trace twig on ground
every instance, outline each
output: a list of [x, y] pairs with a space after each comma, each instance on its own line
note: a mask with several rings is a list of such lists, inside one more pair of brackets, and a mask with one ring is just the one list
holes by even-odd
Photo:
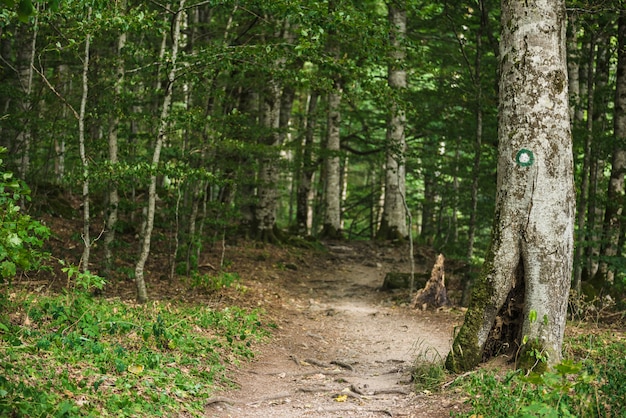
[[443, 384], [440, 388], [444, 389], [455, 383], [459, 380], [468, 376], [476, 372], [476, 370], [472, 371], [470, 371], [456, 377], [452, 380]]

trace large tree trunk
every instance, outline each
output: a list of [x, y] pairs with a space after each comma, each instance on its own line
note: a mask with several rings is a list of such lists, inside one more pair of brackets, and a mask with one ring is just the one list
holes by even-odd
[[575, 214], [571, 133], [569, 121], [567, 74], [565, 51], [565, 12], [564, 1], [537, 0], [532, 3], [502, 0], [502, 13], [499, 143], [497, 194], [492, 241], [481, 274], [474, 287], [472, 300], [461, 329], [446, 360], [447, 368], [456, 371], [467, 370], [506, 347], [520, 347], [518, 366], [537, 370], [560, 361], [572, 267], [574, 218]]
[[281, 90], [275, 80], [270, 80], [267, 90], [263, 99], [263, 112], [262, 116], [263, 128], [267, 135], [263, 142], [266, 147], [265, 154], [260, 163], [258, 175], [257, 201], [254, 207], [254, 220], [253, 224], [255, 237], [262, 241], [273, 242], [277, 241], [274, 231], [276, 224], [276, 214], [278, 202], [278, 192], [277, 187], [280, 173], [278, 165], [280, 138], [278, 131], [280, 114]]
[[608, 187], [607, 203], [604, 220], [602, 246], [599, 265], [594, 282], [597, 286], [606, 290], [607, 286], [613, 283], [615, 271], [611, 266], [611, 261], [617, 256], [618, 252], [623, 213], [624, 197], [624, 175], [626, 171], [626, 48], [626, 17], [623, 13], [619, 18], [618, 33], [618, 63], [615, 95], [614, 118], [614, 133], [615, 139], [613, 149], [611, 165], [611, 174]]
[[[274, 79], [269, 80], [263, 98], [263, 127], [266, 133], [264, 144], [268, 147], [264, 156], [260, 163], [258, 178], [259, 182], [257, 190], [257, 202], [255, 206], [254, 216], [255, 236], [262, 241], [274, 242], [279, 241], [277, 234], [276, 216], [279, 203], [278, 187], [281, 174], [279, 164], [281, 156], [279, 148], [283, 143], [287, 133], [291, 115], [295, 91], [291, 86], [280, 86], [275, 74], [271, 74]], [[282, 27], [282, 36], [286, 43], [292, 43], [293, 38], [289, 22], [284, 20]], [[286, 60], [282, 58], [276, 61], [274, 68], [279, 70], [284, 67]]]
[[[179, 7], [174, 17], [172, 37], [172, 49], [170, 61], [170, 69], [167, 77], [168, 81], [161, 109], [158, 132], [152, 159], [152, 168], [155, 172], [160, 162], [160, 155], [167, 133], [168, 121], [173, 93], [173, 85], [176, 79], [177, 65], [177, 60], [181, 30], [181, 22], [184, 11], [185, 0], [180, 0]], [[156, 172], [151, 175], [148, 194], [148, 202], [146, 216], [146, 226], [143, 232], [141, 251], [137, 262], [135, 266], [135, 279], [137, 290], [137, 299], [139, 303], [145, 303], [148, 299], [144, 276], [144, 267], [150, 252], [151, 238], [154, 222], [157, 192], [156, 193], [157, 177]]]
[[324, 197], [325, 211], [323, 229], [321, 235], [326, 238], [336, 239], [342, 237], [341, 224], [341, 172], [339, 150], [340, 152], [340, 112], [339, 107], [341, 99], [341, 83], [336, 79], [334, 89], [328, 94], [328, 134], [325, 159]]
[[[387, 149], [384, 205], [381, 224], [377, 236], [381, 239], [405, 239], [408, 235], [405, 206], [404, 202], [405, 196], [405, 165], [404, 161], [406, 146], [405, 133], [406, 117], [403, 107], [396, 101], [392, 104], [390, 118], [388, 122], [386, 143]], [[399, 92], [407, 87], [406, 74], [403, 65], [406, 54], [404, 48], [404, 39], [406, 32], [406, 11], [401, 4], [388, 4], [389, 16], [389, 22], [391, 27], [390, 42], [393, 49], [391, 58], [396, 61], [389, 66], [388, 73], [388, 83], [390, 88]]]
[[[324, 238], [337, 239], [342, 238], [343, 234], [341, 226], [341, 193], [342, 187], [341, 178], [340, 149], [340, 129], [341, 119], [340, 106], [343, 86], [341, 76], [337, 70], [333, 70], [333, 85], [328, 93], [327, 114], [327, 134], [324, 159], [323, 175], [324, 191], [324, 217], [321, 235]], [[328, 53], [334, 60], [338, 67], [341, 53], [338, 42], [338, 35], [335, 29], [331, 29], [328, 34], [327, 45]], [[328, 4], [328, 10], [331, 15], [336, 13], [337, 6], [336, 1], [331, 0]]]

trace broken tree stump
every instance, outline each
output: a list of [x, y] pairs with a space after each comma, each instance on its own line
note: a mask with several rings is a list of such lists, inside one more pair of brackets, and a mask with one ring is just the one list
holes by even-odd
[[450, 305], [450, 301], [447, 295], [445, 284], [445, 274], [444, 263], [445, 259], [443, 254], [439, 254], [433, 267], [430, 278], [424, 287], [417, 292], [412, 303], [413, 308], [427, 309], [428, 308], [437, 308]]

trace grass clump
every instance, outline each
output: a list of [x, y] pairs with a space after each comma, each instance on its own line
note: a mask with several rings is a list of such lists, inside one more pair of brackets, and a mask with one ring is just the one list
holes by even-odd
[[61, 296], [36, 296], [16, 293], [0, 298], [0, 416], [143, 416], [202, 415], [205, 401], [220, 386], [227, 385], [226, 366], [254, 357], [253, 343], [268, 335], [267, 327], [261, 323], [260, 312], [231, 307], [219, 310], [157, 301], [146, 305], [135, 305], [116, 300], [97, 299], [84, 292], [72, 292]]
[[550, 370], [541, 374], [535, 373], [524, 374], [520, 371], [510, 371], [504, 375], [491, 371], [481, 371], [471, 374], [460, 380], [461, 387], [469, 396], [467, 403], [471, 406], [468, 412], [456, 416], [523, 417], [626, 417], [626, 388], [623, 384], [626, 379], [626, 342], [620, 333], [605, 332], [597, 335], [587, 335], [571, 338], [566, 341], [568, 358]]
[[412, 381], [416, 392], [427, 393], [436, 392], [440, 390], [442, 385], [448, 377], [448, 374], [444, 364], [444, 360], [436, 349], [428, 346], [427, 348], [419, 350], [413, 365], [412, 374]]

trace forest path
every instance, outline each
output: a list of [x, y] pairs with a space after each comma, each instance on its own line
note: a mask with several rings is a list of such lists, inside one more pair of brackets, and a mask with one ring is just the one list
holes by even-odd
[[408, 271], [409, 264], [398, 251], [337, 245], [330, 248], [333, 257], [329, 265], [312, 268], [286, 282], [275, 285], [278, 320], [278, 328], [269, 343], [263, 347], [255, 360], [235, 372], [234, 379], [240, 388], [218, 394], [206, 407], [206, 417], [252, 417], [450, 417], [450, 411], [463, 407], [461, 401], [442, 394], [414, 393], [411, 374], [416, 358], [434, 359], [445, 356], [450, 348], [454, 327], [462, 321], [460, 314], [448, 312], [422, 312], [395, 305], [388, 293], [378, 291], [388, 270]]

